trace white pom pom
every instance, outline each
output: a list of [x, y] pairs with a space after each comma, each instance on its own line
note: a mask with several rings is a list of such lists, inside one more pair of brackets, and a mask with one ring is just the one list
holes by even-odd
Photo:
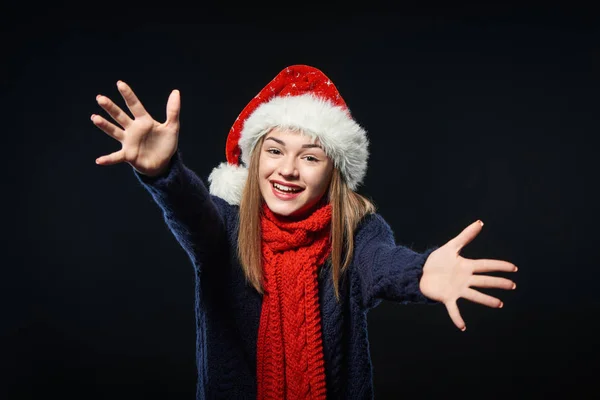
[[233, 165], [223, 161], [218, 167], [214, 168], [208, 178], [209, 184], [209, 192], [213, 195], [220, 197], [232, 205], [239, 205], [247, 178], [248, 172], [246, 167]]

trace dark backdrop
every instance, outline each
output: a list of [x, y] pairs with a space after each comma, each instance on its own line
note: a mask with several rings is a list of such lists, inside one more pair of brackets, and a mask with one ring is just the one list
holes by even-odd
[[99, 92], [125, 106], [114, 85], [119, 78], [129, 83], [155, 119], [164, 120], [168, 93], [177, 87], [182, 97], [180, 145], [188, 166], [204, 178], [223, 158], [227, 131], [245, 104], [286, 65], [302, 63], [319, 67], [335, 82], [356, 118], [369, 132], [371, 151], [368, 174], [360, 192], [371, 198], [395, 231], [397, 242], [419, 250], [445, 243], [478, 217], [486, 223], [482, 233], [464, 249], [463, 256], [507, 259], [519, 266], [516, 292], [486, 291], [505, 300], [504, 309], [491, 309], [461, 300], [459, 305], [468, 328], [463, 334], [453, 326], [443, 306], [421, 307], [383, 303], [369, 315], [376, 398], [469, 396], [530, 398], [552, 394], [599, 394], [593, 373], [598, 360], [596, 320], [600, 309], [594, 225], [598, 121], [600, 57], [598, 24], [591, 10], [562, 7], [472, 7], [350, 10], [347, 6], [274, 8], [264, 11], [172, 8], [165, 4], [147, 17], [134, 10], [106, 9], [97, 4], [73, 17], [69, 8], [32, 7], [3, 27], [1, 64], [4, 221], [1, 290], [2, 399], [47, 398], [107, 399], [138, 398], [193, 399], [195, 390], [194, 277], [191, 264], [164, 223], [160, 211], [134, 178], [130, 165], [96, 166], [94, 158], [118, 150], [119, 144], [90, 123], [90, 114], [103, 112], [94, 101]]

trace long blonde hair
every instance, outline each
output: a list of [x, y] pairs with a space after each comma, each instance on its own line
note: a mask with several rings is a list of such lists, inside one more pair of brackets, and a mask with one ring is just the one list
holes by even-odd
[[[338, 168], [334, 168], [327, 195], [332, 208], [331, 233], [331, 254], [330, 258], [335, 296], [340, 300], [340, 281], [351, 262], [354, 251], [354, 232], [358, 224], [364, 216], [375, 212], [376, 208], [373, 203], [363, 196], [350, 189], [346, 183]], [[266, 135], [262, 135], [252, 151], [248, 168], [248, 178], [241, 198], [239, 214], [240, 218], [238, 232], [238, 254], [243, 270], [248, 281], [259, 293], [263, 293], [262, 278], [262, 259], [260, 218], [263, 199], [259, 187], [259, 157], [263, 142]]]

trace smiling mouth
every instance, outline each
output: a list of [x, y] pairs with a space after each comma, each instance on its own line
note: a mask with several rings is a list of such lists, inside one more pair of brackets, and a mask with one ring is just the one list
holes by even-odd
[[276, 183], [272, 183], [273, 187], [280, 192], [285, 193], [297, 193], [302, 191], [305, 189], [299, 188], [294, 188], [283, 185]]

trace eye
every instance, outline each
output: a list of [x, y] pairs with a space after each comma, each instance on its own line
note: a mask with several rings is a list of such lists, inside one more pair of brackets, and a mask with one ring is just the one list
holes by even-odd
[[310, 156], [306, 156], [305, 159], [310, 162], [317, 162], [320, 160], [313, 156], [308, 155]]
[[281, 154], [281, 151], [278, 149], [274, 148], [270, 148], [266, 150], [268, 153], [275, 154]]

